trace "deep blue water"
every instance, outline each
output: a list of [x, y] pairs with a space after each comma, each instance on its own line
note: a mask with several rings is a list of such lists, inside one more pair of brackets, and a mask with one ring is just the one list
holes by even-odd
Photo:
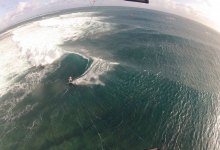
[[[0, 99], [0, 149], [4, 150], [37, 149], [42, 150], [51, 149], [107, 149], [144, 150], [155, 147], [159, 147], [163, 150], [215, 150], [220, 149], [219, 137], [220, 131], [219, 93], [220, 89], [220, 35], [215, 31], [193, 21], [170, 14], [149, 10], [118, 7], [100, 7], [96, 9], [86, 8], [62, 12], [27, 21], [25, 27], [16, 27], [7, 37], [0, 36], [2, 41], [7, 38], [7, 42], [16, 43], [14, 48], [10, 49], [11, 53], [16, 50], [23, 54], [16, 57], [16, 62], [27, 64], [28, 68], [21, 67], [18, 71], [10, 72], [10, 78], [5, 79]], [[67, 85], [69, 75], [73, 77], [73, 84]], [[7, 62], [5, 66], [1, 65], [1, 71], [7, 68], [11, 62]], [[7, 46], [0, 48], [2, 54]]]

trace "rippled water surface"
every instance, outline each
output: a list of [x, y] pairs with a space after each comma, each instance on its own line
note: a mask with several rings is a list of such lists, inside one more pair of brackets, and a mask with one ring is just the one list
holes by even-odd
[[[220, 131], [219, 93], [220, 89], [220, 36], [217, 32], [190, 20], [169, 14], [148, 10], [117, 7], [101, 7], [97, 9], [86, 8], [71, 10], [48, 15], [30, 20], [0, 35], [0, 135], [0, 150], [40, 149], [39, 150], [57, 149], [141, 149], [145, 150], [154, 147], [159, 147], [163, 150], [215, 150], [220, 149], [219, 137]], [[67, 84], [69, 75], [73, 78], [72, 84]]]

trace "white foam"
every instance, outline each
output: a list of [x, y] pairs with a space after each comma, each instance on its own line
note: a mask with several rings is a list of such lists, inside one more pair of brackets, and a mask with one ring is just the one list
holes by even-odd
[[26, 58], [21, 56], [19, 50], [18, 48], [17, 50], [16, 44], [11, 40], [11, 36], [1, 40], [0, 43], [0, 98], [4, 92], [8, 89], [6, 88], [15, 81], [16, 77], [17, 77], [21, 74], [25, 73], [25, 71], [29, 69], [31, 67], [28, 62], [27, 64]]
[[33, 23], [19, 28], [13, 32], [14, 36], [13, 35], [13, 40], [18, 43], [18, 47], [19, 47], [23, 55], [27, 57], [29, 62], [34, 66], [44, 65], [53, 63], [53, 62], [61, 57], [65, 52], [58, 46], [69, 40], [73, 41], [86, 36], [86, 37], [95, 35], [98, 33], [109, 31], [112, 27], [107, 23], [105, 23], [98, 21], [101, 18], [95, 17], [91, 20], [91, 18], [86, 16], [84, 18], [83, 15], [87, 13], [74, 13], [72, 14], [62, 15], [58, 17], [50, 18], [39, 21]]
[[63, 53], [62, 50], [56, 45], [61, 44], [60, 39], [60, 34], [55, 31], [47, 30], [47, 28], [39, 28], [38, 23], [36, 22], [32, 24], [27, 26], [26, 26], [14, 31], [14, 33], [13, 40], [19, 44], [17, 45], [20, 49], [21, 53], [26, 57], [31, 64], [31, 65], [36, 66], [50, 64], [62, 56]]
[[[0, 103], [0, 110], [4, 110], [1, 112], [4, 113], [2, 120], [3, 119], [10, 122], [7, 123], [10, 123], [14, 120], [33, 110], [33, 108], [37, 106], [38, 104], [38, 102], [36, 102], [32, 105], [27, 105], [25, 108], [18, 111], [13, 111], [13, 108], [20, 102], [30, 93], [32, 92], [32, 90], [36, 88], [36, 86], [40, 84], [43, 78], [44, 79], [47, 75], [47, 74], [56, 70], [60, 65], [56, 63], [57, 64], [52, 65], [48, 65], [43, 69], [40, 71], [33, 71], [32, 73], [28, 73], [24, 78], [24, 79], [20, 81], [15, 83], [11, 83], [9, 87], [6, 90], [7, 93], [10, 93], [12, 96], [5, 101]], [[6, 111], [5, 106], [7, 106], [7, 110]]]
[[[105, 33], [110, 31], [113, 27], [109, 23], [105, 23], [101, 21], [104, 18], [96, 17], [91, 18], [92, 13], [73, 13], [71, 14], [63, 15], [56, 17], [50, 18], [46, 18], [41, 20], [26, 24], [12, 30], [12, 35], [9, 36], [0, 41], [0, 81], [0, 98], [6, 92], [11, 89], [11, 85], [16, 81], [16, 78], [27, 72], [31, 67], [36, 66], [43, 66], [51, 64], [58, 59], [67, 52], [59, 46], [66, 41], [71, 40], [73, 41], [85, 37], [97, 38], [99, 35], [99, 33]], [[99, 74], [102, 74], [101, 71], [98, 72], [94, 71], [94, 79], [98, 78]], [[96, 60], [92, 63], [99, 62], [101, 66], [101, 61], [96, 61]], [[77, 80], [77, 82], [82, 83], [82, 81]], [[94, 83], [98, 84], [98, 80]], [[85, 74], [83, 75], [90, 76]], [[82, 80], [86, 81], [85, 79]]]
[[73, 81], [72, 83], [78, 85], [100, 85], [104, 86], [105, 84], [101, 81], [99, 77], [102, 75], [103, 75], [107, 72], [111, 70], [113, 70], [113, 66], [117, 64], [118, 63], [110, 63], [101, 59], [95, 58], [93, 58], [93, 61], [90, 67], [85, 71], [83, 75]]

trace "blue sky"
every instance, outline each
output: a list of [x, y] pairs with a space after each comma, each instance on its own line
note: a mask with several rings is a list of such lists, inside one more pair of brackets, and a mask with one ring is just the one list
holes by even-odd
[[33, 16], [38, 15], [52, 11], [55, 11], [61, 9], [76, 7], [82, 7], [89, 6], [95, 1], [95, 5], [99, 5], [100, 3], [103, 5], [110, 5], [123, 6], [138, 7], [157, 10], [175, 14], [191, 19], [206, 25], [220, 32], [220, 0], [149, 0], [151, 4], [138, 4], [130, 2], [126, 2], [122, 0], [103, 0], [102, 4], [101, 0], [0, 0], [0, 25], [1, 23], [0, 30], [5, 28], [10, 25]]

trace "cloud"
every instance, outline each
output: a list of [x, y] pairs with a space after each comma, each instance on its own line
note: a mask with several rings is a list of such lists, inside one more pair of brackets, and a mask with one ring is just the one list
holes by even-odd
[[19, 2], [16, 8], [16, 9], [13, 10], [5, 14], [5, 15], [1, 21], [0, 23], [1, 23], [5, 22], [3, 23], [7, 24], [15, 19], [16, 19], [16, 17], [28, 11], [30, 11], [37, 8], [39, 5], [39, 4], [38, 0], [32, 0], [28, 2]]
[[202, 18], [207, 20], [208, 19], [212, 23], [212, 27], [213, 26], [219, 30], [220, 32], [220, 20], [219, 16], [220, 12], [220, 1], [214, 0], [209, 0], [205, 1], [202, 1], [199, 3], [192, 4], [193, 8], [197, 10], [201, 15]]
[[51, 0], [46, 4], [49, 5], [64, 5], [69, 4], [69, 5], [73, 4], [77, 2], [82, 2], [80, 3], [87, 2], [88, 4], [88, 0]]
[[[95, 0], [97, 6], [101, 5], [118, 6], [127, 6], [145, 8], [157, 10], [175, 14], [191, 19], [206, 25], [220, 31], [220, 20], [218, 15], [220, 14], [220, 1], [214, 0], [196, 0], [192, 1], [188, 0], [178, 0], [178, 2], [175, 0], [150, 0], [150, 4], [146, 5], [145, 3], [140, 5], [132, 2], [127, 2], [123, 0]], [[46, 12], [80, 6], [89, 6], [93, 4], [94, 0], [50, 0], [42, 2], [42, 0], [33, 0], [25, 2], [19, 2], [15, 1], [17, 4], [14, 10], [7, 13], [5, 15], [0, 21], [1, 26], [0, 29], [5, 27], [9, 25], [22, 20], [29, 17], [33, 17], [33, 15], [39, 15], [39, 13], [46, 13]], [[7, 3], [3, 0], [0, 0], [1, 3]], [[33, 13], [34, 11], [35, 9], [35, 13]]]
[[[5, 14], [3, 18], [0, 18], [0, 25], [1, 23], [0, 30], [1, 30], [15, 23], [34, 16], [35, 15], [40, 15], [41, 13], [45, 13], [49, 11], [54, 11], [57, 9], [61, 9], [72, 5], [73, 3], [83, 1], [85, 2], [87, 0], [52, 0], [45, 2], [40, 1], [42, 0], [31, 0], [26, 2], [21, 2], [13, 1], [16, 2], [12, 5], [15, 5], [15, 9], [12, 10]], [[0, 2], [5, 4], [5, 2], [4, 0], [0, 0]], [[51, 8], [55, 7], [54, 8], [54, 9]], [[88, 1], [87, 2], [88, 4]]]
[[187, 0], [181, 2], [181, 1], [176, 2], [175, 0], [151, 0], [151, 5], [149, 5], [149, 8], [161, 11], [165, 11], [166, 12], [171, 13], [185, 17], [201, 23], [210, 27], [220, 32], [220, 21], [219, 17], [220, 11], [220, 1], [214, 0], [203, 0], [185, 1]]
[[[188, 0], [150, 0], [150, 4], [146, 5], [147, 4], [141, 4], [141, 5], [133, 3], [134, 2], [123, 2], [123, 0], [109, 0], [108, 2], [104, 1], [103, 4], [115, 5], [119, 6], [123, 6], [137, 7], [151, 9], [170, 13], [182, 16], [201, 23], [214, 29], [220, 32], [220, 21], [219, 17], [220, 11], [220, 1], [216, 0], [192, 0], [194, 1]], [[114, 2], [115, 4], [112, 3]]]

